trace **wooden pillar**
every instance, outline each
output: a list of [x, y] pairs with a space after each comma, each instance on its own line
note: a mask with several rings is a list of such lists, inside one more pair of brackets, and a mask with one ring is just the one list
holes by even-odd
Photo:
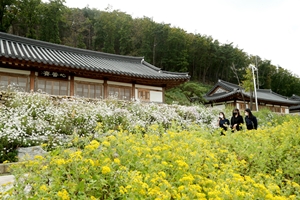
[[135, 100], [136, 99], [135, 96], [135, 83], [132, 83], [132, 96], [131, 94], [132, 98], [131, 100]]
[[105, 100], [108, 96], [108, 87], [107, 80], [104, 80], [103, 87], [104, 85], [104, 92], [103, 97]]
[[30, 73], [30, 92], [34, 92], [35, 78], [35, 73], [36, 72], [32, 71]]
[[72, 74], [70, 77], [70, 96], [74, 96], [74, 77]]

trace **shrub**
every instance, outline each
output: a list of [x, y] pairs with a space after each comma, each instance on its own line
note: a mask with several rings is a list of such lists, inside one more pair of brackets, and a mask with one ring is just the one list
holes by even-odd
[[[47, 144], [47, 151], [63, 145], [69, 141], [69, 137], [74, 133], [78, 134], [81, 137], [87, 137], [92, 136], [96, 133], [95, 130], [97, 123], [101, 123], [102, 132], [106, 132], [109, 130], [114, 130], [125, 129], [129, 131], [136, 131], [135, 127], [140, 127], [146, 130], [152, 125], [157, 125], [166, 131], [173, 122], [179, 125], [186, 126], [195, 123], [205, 126], [210, 124], [213, 117], [211, 111], [199, 105], [191, 106], [185, 106], [135, 102], [127, 102], [112, 100], [89, 101], [82, 98], [73, 98], [69, 99], [59, 97], [55, 98], [38, 92], [32, 93], [10, 92], [5, 105], [0, 108], [1, 113], [0, 120], [0, 138], [7, 138], [4, 140], [17, 144], [8, 150], [6, 149], [0, 149], [0, 151], [6, 151], [6, 155], [12, 155], [4, 158], [10, 161], [15, 161], [16, 146], [20, 147]], [[14, 154], [9, 153], [14, 151]]]
[[195, 125], [189, 126], [182, 130], [174, 123], [167, 132], [160, 133], [160, 129], [156, 126], [149, 128], [152, 132], [141, 134], [136, 130], [134, 134], [122, 129], [118, 131], [111, 130], [105, 134], [101, 133], [98, 138], [81, 138], [76, 136], [72, 139], [69, 148], [58, 148], [46, 157], [37, 157], [32, 161], [15, 164], [12, 169], [16, 177], [16, 182], [13, 188], [7, 192], [7, 199], [113, 199], [250, 199], [297, 199], [300, 194], [299, 168], [300, 164], [298, 158], [300, 153], [299, 118], [295, 117], [281, 125], [255, 131], [242, 131], [235, 133], [228, 132], [224, 137], [219, 137], [219, 129], [211, 133], [206, 128]]

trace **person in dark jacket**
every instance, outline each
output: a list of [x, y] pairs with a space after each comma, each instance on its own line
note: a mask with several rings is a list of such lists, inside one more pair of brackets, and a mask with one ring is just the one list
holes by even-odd
[[244, 122], [243, 117], [241, 116], [238, 108], [235, 108], [233, 111], [231, 119], [231, 124], [230, 122], [231, 126], [232, 132], [241, 130], [242, 129], [241, 124], [245, 123]]
[[258, 125], [257, 120], [258, 119], [254, 116], [249, 108], [245, 109], [245, 120], [248, 131], [249, 130], [255, 129], [256, 130]]
[[225, 130], [226, 132], [230, 124], [228, 119], [226, 119], [225, 114], [222, 112], [220, 112], [219, 115], [218, 124], [221, 129], [222, 127], [221, 135], [225, 135]]

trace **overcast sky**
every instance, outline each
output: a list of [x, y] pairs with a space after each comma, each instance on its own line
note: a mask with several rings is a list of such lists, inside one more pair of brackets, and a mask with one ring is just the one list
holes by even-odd
[[232, 43], [240, 49], [249, 54], [260, 56], [263, 60], [270, 60], [273, 65], [280, 66], [299, 76], [300, 74], [300, 0], [187, 0], [183, 1], [175, 0], [171, 1], [163, 0], [149, 0], [147, 1], [139, 0], [66, 0], [65, 6], [83, 8], [87, 6], [100, 10], [104, 10], [109, 6], [114, 10], [119, 10], [131, 15], [133, 18], [146, 16], [152, 18], [155, 22], [171, 24], [171, 27], [178, 27], [192, 33], [197, 33], [210, 36], [222, 43]]

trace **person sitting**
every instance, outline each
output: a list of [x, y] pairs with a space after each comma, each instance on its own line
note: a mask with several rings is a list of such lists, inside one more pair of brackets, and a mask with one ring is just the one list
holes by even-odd
[[245, 109], [245, 120], [247, 128], [247, 130], [251, 130], [254, 129], [256, 130], [258, 125], [257, 118], [254, 116], [249, 108]]
[[221, 129], [222, 127], [221, 135], [225, 135], [225, 133], [230, 124], [229, 125], [229, 120], [227, 119], [226, 118], [224, 113], [222, 112], [220, 112], [219, 115], [218, 124]]
[[244, 122], [243, 117], [241, 116], [238, 108], [235, 108], [233, 111], [231, 119], [231, 126], [232, 132], [241, 130], [242, 129], [241, 124], [245, 123]]

